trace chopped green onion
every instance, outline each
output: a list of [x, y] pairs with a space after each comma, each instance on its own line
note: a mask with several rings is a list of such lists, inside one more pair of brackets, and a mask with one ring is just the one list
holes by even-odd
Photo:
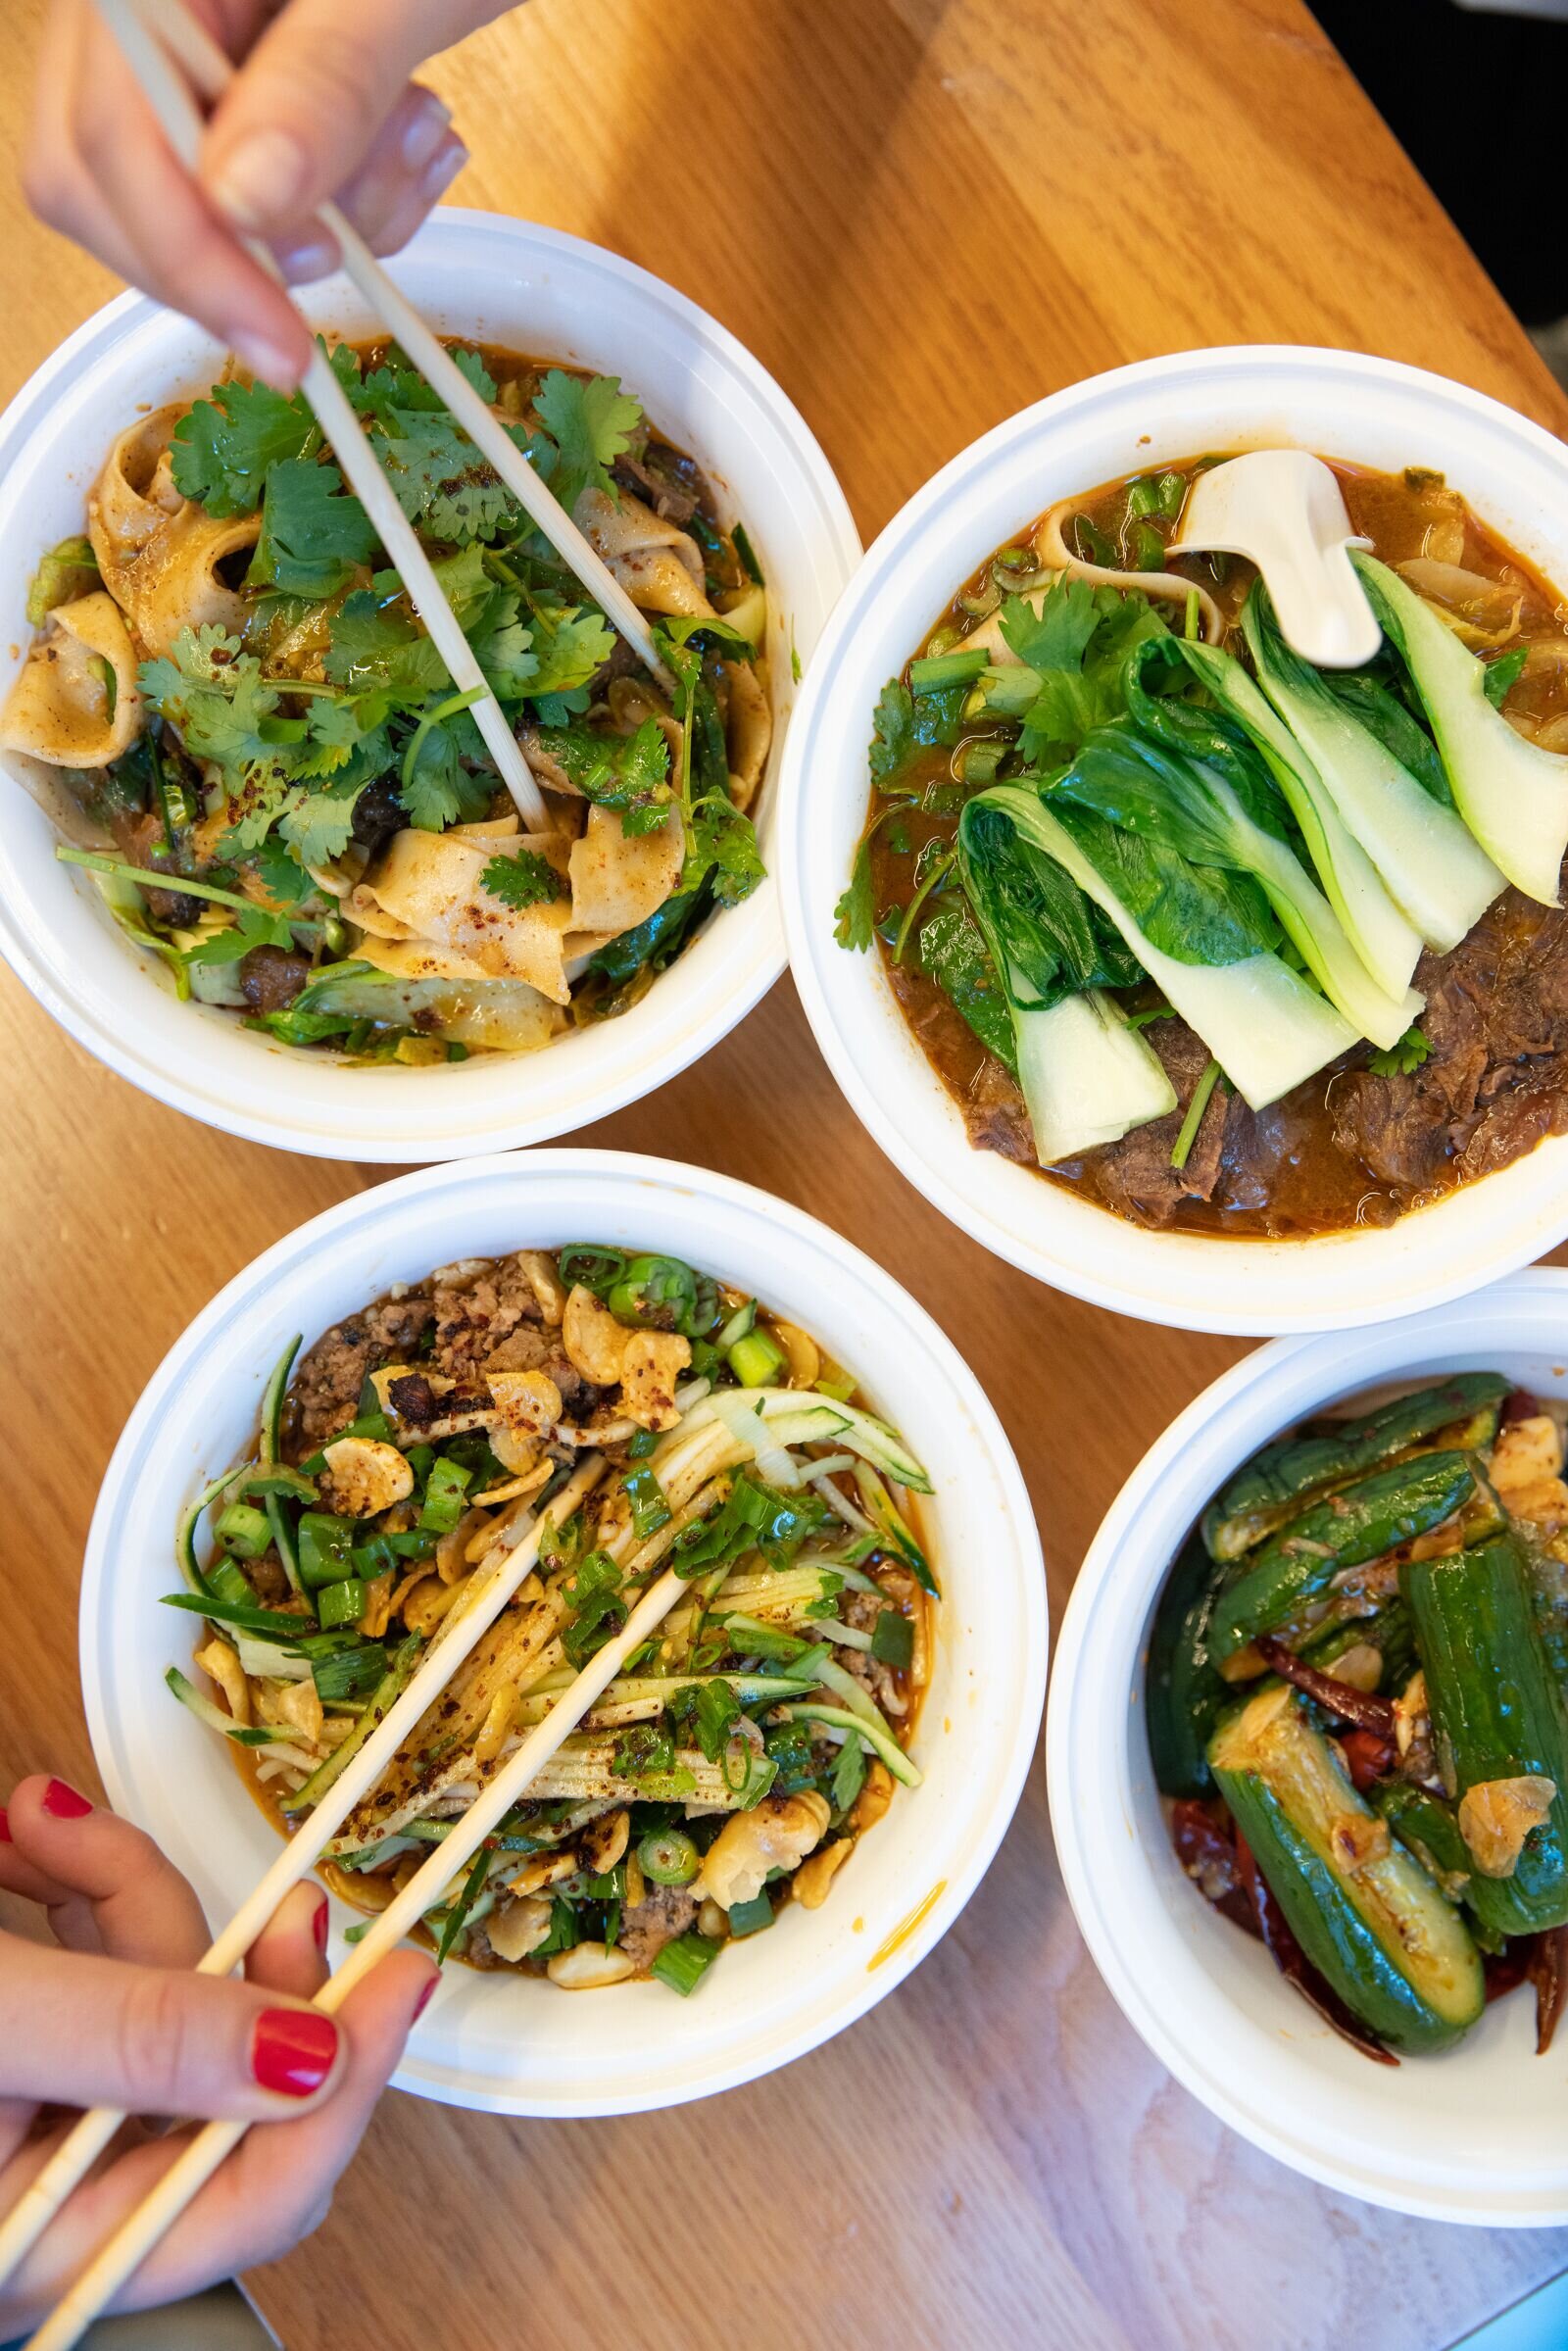
[[724, 1323], [716, 1334], [713, 1343], [721, 1353], [736, 1344], [754, 1328], [757, 1316], [757, 1300], [753, 1298], [745, 1301]]
[[435, 1461], [429, 1472], [418, 1521], [421, 1530], [444, 1534], [450, 1532], [457, 1526], [466, 1507], [466, 1491], [472, 1479], [472, 1471], [455, 1459], [444, 1457]]
[[[378, 1643], [358, 1641], [312, 1659], [312, 1671], [317, 1692], [323, 1705], [356, 1705], [371, 1695], [386, 1672], [386, 1653]], [[354, 1582], [328, 1588], [328, 1592], [352, 1593], [356, 1587]]]
[[305, 1589], [315, 1592], [329, 1585], [355, 1575], [353, 1543], [358, 1521], [316, 1511], [303, 1512], [297, 1529], [299, 1572]]
[[1199, 1132], [1206, 1107], [1221, 1074], [1219, 1062], [1211, 1057], [1196, 1086], [1171, 1153], [1170, 1164], [1173, 1170], [1180, 1172], [1185, 1166]]
[[208, 1583], [213, 1596], [222, 1602], [239, 1605], [254, 1604], [256, 1595], [248, 1579], [234, 1560], [225, 1558], [219, 1560], [209, 1572]]
[[961, 780], [966, 784], [987, 784], [994, 781], [1002, 760], [1010, 747], [1004, 738], [973, 738], [961, 747], [957, 761]]
[[972, 683], [982, 675], [990, 665], [990, 654], [983, 648], [978, 647], [969, 651], [946, 653], [911, 661], [908, 673], [910, 689], [915, 694], [929, 694]]
[[384, 1674], [348, 1738], [339, 1744], [299, 1790], [283, 1798], [283, 1809], [291, 1815], [311, 1809], [333, 1784], [345, 1766], [392, 1707], [412, 1674], [423, 1643], [419, 1635], [410, 1634], [392, 1654]]
[[488, 1844], [482, 1844], [474, 1857], [459, 1898], [449, 1912], [441, 1934], [436, 1955], [438, 1964], [445, 1963], [466, 1923], [487, 1877], [492, 1856]]
[[692, 1838], [677, 1829], [652, 1832], [643, 1837], [637, 1849], [639, 1861], [646, 1876], [661, 1886], [677, 1887], [686, 1886], [698, 1875], [701, 1859]]
[[847, 1709], [808, 1701], [788, 1703], [782, 1711], [790, 1721], [814, 1722], [858, 1736], [874, 1750], [895, 1779], [906, 1786], [919, 1786], [922, 1775], [889, 1731]]
[[841, 1815], [848, 1812], [858, 1797], [866, 1778], [865, 1752], [858, 1739], [846, 1739], [839, 1753], [831, 1785], [831, 1800], [834, 1811]]
[[737, 522], [731, 528], [730, 537], [747, 574], [757, 587], [765, 587], [764, 577], [759, 561], [743, 523]]
[[729, 1366], [742, 1386], [756, 1388], [770, 1386], [787, 1368], [787, 1359], [775, 1342], [764, 1332], [753, 1329], [733, 1344], [726, 1352]]
[[732, 1938], [743, 1938], [771, 1926], [776, 1919], [772, 1903], [765, 1889], [748, 1901], [732, 1903], [727, 1914]]
[[255, 902], [236, 893], [178, 874], [134, 866], [104, 855], [57, 845], [55, 853], [58, 859], [144, 887], [154, 887], [254, 913], [257, 909]]
[[682, 1996], [689, 1996], [718, 1954], [720, 1944], [699, 1935], [688, 1933], [665, 1944], [652, 1963], [650, 1974]]
[[913, 1626], [911, 1620], [893, 1607], [887, 1607], [880, 1613], [873, 1628], [870, 1646], [872, 1656], [894, 1668], [906, 1668], [911, 1664], [913, 1649]]
[[323, 1629], [345, 1628], [358, 1624], [367, 1613], [368, 1602], [368, 1587], [357, 1574], [351, 1572], [344, 1578], [329, 1583], [319, 1591], [318, 1601], [319, 1621]]
[[238, 1557], [249, 1559], [261, 1558], [271, 1541], [270, 1526], [264, 1511], [242, 1502], [229, 1505], [218, 1518], [215, 1531], [220, 1541]]

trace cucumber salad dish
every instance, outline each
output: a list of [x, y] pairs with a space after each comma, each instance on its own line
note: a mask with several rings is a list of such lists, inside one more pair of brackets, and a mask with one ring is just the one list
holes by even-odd
[[279, 1045], [374, 1062], [429, 1063], [540, 1049], [576, 1026], [629, 1009], [713, 912], [748, 898], [764, 872], [751, 816], [772, 738], [762, 574], [743, 524], [728, 521], [697, 462], [662, 437], [621, 383], [491, 347], [452, 344], [455, 360], [650, 622], [666, 679], [662, 686], [564, 567], [430, 388], [395, 347], [338, 345], [330, 361], [543, 794], [549, 823], [525, 827], [474, 721], [473, 693], [459, 693], [362, 506], [348, 491], [306, 403], [232, 373], [203, 396], [136, 416], [116, 439], [87, 499], [86, 529], [43, 557], [27, 599], [34, 639], [0, 715], [0, 746], [66, 836], [56, 854], [91, 873], [119, 926], [167, 972], [179, 998], [221, 1008]]
[[1301, 1427], [1260, 1450], [1216, 1495], [1174, 1565], [1157, 1607], [1148, 1661], [1148, 1737], [1177, 1856], [1200, 1893], [1267, 1948], [1285, 1977], [1348, 2038], [1380, 2062], [1445, 2049], [1475, 2025], [1487, 2003], [1528, 1981], [1536, 1991], [1538, 2050], [1548, 2048], [1568, 1988], [1568, 1485], [1563, 1484], [1565, 1411], [1479, 1370]]
[[908, 1750], [931, 1671], [937, 1591], [911, 1496], [932, 1491], [921, 1466], [805, 1330], [677, 1259], [587, 1245], [459, 1261], [368, 1304], [275, 1365], [253, 1452], [190, 1499], [177, 1538], [184, 1588], [168, 1603], [202, 1620], [192, 1677], [171, 1668], [170, 1690], [225, 1739], [258, 1799], [284, 1835], [302, 1822], [508, 1553], [573, 1475], [595, 1481], [561, 1526], [546, 1525], [536, 1565], [328, 1848], [324, 1881], [360, 1911], [384, 1909], [661, 1572], [674, 1566], [690, 1591], [625, 1666], [424, 1921], [438, 1954], [585, 1989], [648, 1976], [687, 1995], [727, 1942], [767, 1930], [788, 1901], [815, 1909], [899, 1791], [921, 1784]]

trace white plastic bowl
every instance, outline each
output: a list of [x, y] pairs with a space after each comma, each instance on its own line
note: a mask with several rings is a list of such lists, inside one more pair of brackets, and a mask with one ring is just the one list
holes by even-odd
[[1344, 2193], [1424, 2217], [1491, 2226], [1548, 2226], [1568, 2221], [1568, 2042], [1536, 2057], [1534, 2001], [1528, 1991], [1500, 2001], [1453, 2050], [1384, 2069], [1349, 2048], [1286, 1984], [1261, 1946], [1211, 1909], [1182, 1873], [1167, 1838], [1146, 1745], [1143, 1670], [1152, 1610], [1179, 1543], [1217, 1487], [1260, 1445], [1314, 1412], [1388, 1381], [1432, 1379], [1459, 1369], [1499, 1369], [1539, 1395], [1568, 1395], [1568, 1272], [1539, 1269], [1348, 1342], [1329, 1336], [1278, 1342], [1247, 1358], [1201, 1394], [1160, 1438], [1122, 1489], [1091, 1546], [1060, 1629], [1048, 1719], [1047, 1748], [1053, 1826], [1069, 1897], [1092, 1954], [1122, 2010], [1161, 2062], [1223, 2121], [1278, 2160]]
[[1549, 1141], [1526, 1160], [1394, 1225], [1300, 1242], [1248, 1242], [1146, 1231], [994, 1154], [970, 1149], [960, 1114], [905, 1024], [876, 954], [848, 954], [834, 943], [834, 914], [865, 818], [873, 706], [885, 680], [898, 672], [960, 582], [995, 549], [1061, 496], [1197, 452], [1287, 443], [1387, 469], [1412, 464], [1442, 468], [1481, 514], [1551, 579], [1568, 583], [1568, 450], [1544, 430], [1482, 395], [1429, 373], [1367, 356], [1302, 348], [1250, 347], [1194, 352], [1128, 366], [1050, 397], [995, 429], [944, 467], [886, 527], [837, 609], [796, 710], [782, 775], [780, 870], [792, 970], [815, 1037], [849, 1102], [887, 1153], [944, 1214], [1000, 1255], [1051, 1285], [1119, 1312], [1177, 1327], [1260, 1335], [1377, 1322], [1455, 1296], [1541, 1254], [1568, 1233], [1568, 1140]]
[[114, 1807], [148, 1829], [196, 1886], [213, 1921], [229, 1915], [271, 1859], [277, 1838], [218, 1743], [162, 1687], [168, 1666], [188, 1663], [193, 1620], [157, 1602], [178, 1584], [172, 1551], [176, 1515], [190, 1494], [252, 1442], [265, 1374], [294, 1332], [316, 1335], [391, 1285], [460, 1257], [585, 1239], [672, 1252], [760, 1295], [819, 1337], [905, 1434], [935, 1482], [926, 1512], [942, 1588], [935, 1669], [913, 1746], [925, 1782], [898, 1798], [818, 1912], [789, 1906], [775, 1929], [731, 1950], [689, 2001], [651, 1982], [570, 1996], [546, 1984], [454, 1968], [416, 2031], [396, 2081], [417, 2094], [487, 2111], [576, 2117], [664, 2107], [754, 2080], [827, 2039], [888, 1993], [943, 1936], [976, 1886], [1013, 1813], [1037, 1739], [1049, 1641], [1044, 1568], [1026, 1490], [1002, 1427], [973, 1376], [929, 1316], [871, 1261], [817, 1222], [751, 1188], [699, 1169], [631, 1154], [544, 1151], [419, 1172], [341, 1203], [265, 1253], [221, 1292], [171, 1350], [134, 1410], [109, 1467], [90, 1533], [81, 1602], [80, 1667], [93, 1748]]
[[[742, 907], [716, 919], [623, 1017], [569, 1033], [545, 1052], [429, 1068], [362, 1067], [278, 1046], [215, 1008], [179, 1004], [160, 967], [116, 930], [89, 877], [55, 860], [55, 829], [13, 775], [0, 774], [0, 953], [42, 1004], [89, 1051], [155, 1098], [225, 1131], [300, 1152], [373, 1161], [434, 1160], [537, 1142], [592, 1121], [660, 1086], [709, 1051], [760, 998], [784, 966], [776, 885], [770, 878]], [[389, 269], [434, 327], [619, 374], [666, 434], [698, 457], [735, 515], [744, 516], [768, 580], [776, 740], [759, 808], [763, 856], [773, 864], [777, 766], [793, 699], [792, 647], [806, 661], [861, 551], [842, 491], [807, 424], [758, 361], [725, 329], [681, 294], [614, 255], [554, 230], [483, 213], [439, 210]], [[81, 528], [86, 494], [116, 435], [139, 411], [208, 387], [223, 354], [199, 328], [138, 295], [123, 295], [91, 318], [38, 370], [0, 419], [0, 697], [30, 639], [24, 610], [28, 580], [42, 550]], [[344, 278], [302, 291], [312, 322], [354, 337], [376, 334], [378, 324]]]

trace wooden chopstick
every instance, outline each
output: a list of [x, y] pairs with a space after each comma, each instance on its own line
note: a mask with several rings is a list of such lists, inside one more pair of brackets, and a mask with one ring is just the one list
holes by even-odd
[[[606, 1466], [602, 1453], [590, 1454], [499, 1564], [484, 1579], [472, 1602], [447, 1620], [410, 1683], [368, 1740], [310, 1813], [197, 1966], [196, 1973], [225, 1977], [241, 1961], [289, 1889], [308, 1875], [351, 1812], [375, 1786], [427, 1710], [532, 1570], [546, 1527], [564, 1525], [598, 1482]], [[13, 2273], [126, 2119], [122, 2112], [102, 2106], [85, 2113], [0, 2225], [0, 2285]]]
[[[352, 488], [366, 511], [459, 691], [475, 698], [469, 707], [484, 741], [529, 831], [554, 830], [538, 785], [446, 599], [430, 563], [327, 360], [313, 339], [311, 359], [301, 388]], [[96, 0], [100, 15], [119, 43], [177, 158], [194, 171], [204, 125], [193, 100], [132, 0]], [[265, 246], [247, 241], [258, 263], [276, 276], [275, 263]]]
[[[536, 525], [665, 690], [672, 685], [643, 614], [563, 505], [558, 500], [335, 203], [323, 201], [314, 216], [338, 241], [346, 273], [380, 318], [392, 328], [403, 350], [445, 400], [448, 408]], [[211, 32], [192, 16], [182, 0], [135, 0], [144, 23], [164, 43], [207, 102], [216, 102], [235, 76], [232, 63]]]
[[[649, 1638], [689, 1585], [671, 1568], [657, 1580], [629, 1614], [625, 1628], [589, 1661], [542, 1723], [535, 1728], [392, 1903], [373, 1920], [368, 1933], [315, 1999], [322, 2013], [334, 2014], [355, 1986], [432, 1907], [612, 1681], [633, 1650]], [[68, 2351], [183, 2212], [251, 2126], [240, 2121], [208, 2124], [101, 2251], [26, 2345], [25, 2351]]]

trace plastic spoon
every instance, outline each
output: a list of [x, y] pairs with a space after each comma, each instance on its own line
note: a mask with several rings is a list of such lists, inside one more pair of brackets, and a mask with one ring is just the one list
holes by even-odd
[[1251, 560], [1263, 576], [1284, 637], [1298, 654], [1322, 668], [1354, 668], [1373, 659], [1382, 641], [1382, 631], [1347, 552], [1349, 547], [1369, 547], [1371, 542], [1354, 534], [1339, 484], [1329, 465], [1305, 451], [1270, 450], [1247, 454], [1201, 472], [1193, 484], [1171, 553], [1227, 552]]

